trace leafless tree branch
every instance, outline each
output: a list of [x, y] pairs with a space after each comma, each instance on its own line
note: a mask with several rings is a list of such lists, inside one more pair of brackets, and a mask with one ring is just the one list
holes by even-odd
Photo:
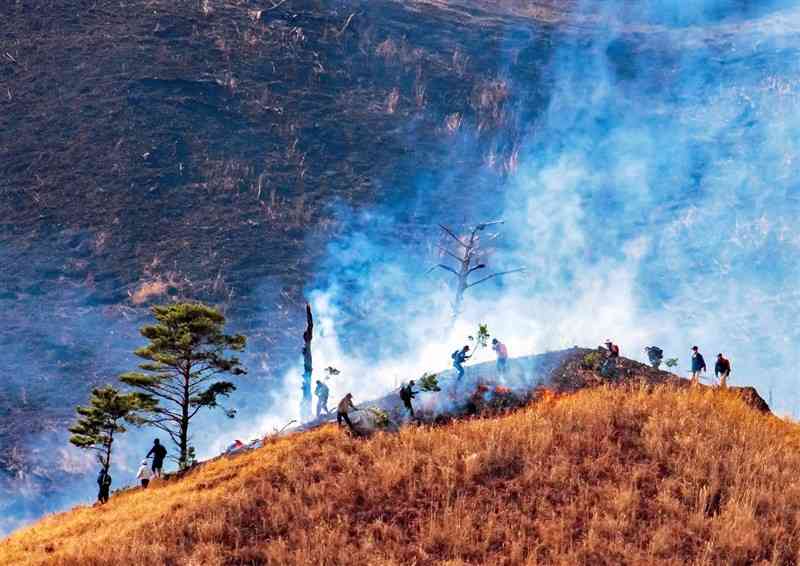
[[495, 273], [487, 276], [477, 281], [467, 285], [467, 289], [475, 286], [492, 278], [497, 277], [508, 274], [525, 271], [525, 268], [520, 268], [501, 272]]
[[450, 236], [458, 243], [466, 249], [468, 249], [468, 245], [465, 243], [453, 233], [450, 229], [445, 226], [441, 224], [439, 224], [440, 228]]

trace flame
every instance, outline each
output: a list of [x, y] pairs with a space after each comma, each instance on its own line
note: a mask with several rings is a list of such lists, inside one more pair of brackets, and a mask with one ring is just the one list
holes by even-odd
[[548, 389], [543, 389], [539, 391], [537, 396], [538, 400], [542, 402], [551, 402], [556, 400], [559, 396], [559, 394], [552, 390]]

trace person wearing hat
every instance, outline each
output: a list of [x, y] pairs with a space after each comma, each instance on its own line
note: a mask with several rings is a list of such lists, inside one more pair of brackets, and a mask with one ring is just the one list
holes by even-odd
[[691, 371], [692, 373], [691, 382], [693, 386], [699, 384], [700, 374], [706, 371], [707, 367], [704, 358], [700, 352], [698, 346], [692, 346]]
[[352, 398], [352, 394], [348, 392], [340, 401], [337, 408], [337, 423], [340, 427], [343, 420], [353, 433], [358, 433], [349, 417], [349, 412], [352, 410], [359, 410], [353, 403]]
[[142, 488], [147, 488], [149, 484], [150, 480], [153, 476], [153, 473], [150, 467], [149, 462], [146, 458], [145, 460], [142, 460], [140, 467], [138, 470], [136, 477], [141, 483]]

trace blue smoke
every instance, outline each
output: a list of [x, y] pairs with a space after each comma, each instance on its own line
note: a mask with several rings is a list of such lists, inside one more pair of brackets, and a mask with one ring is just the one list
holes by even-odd
[[[800, 233], [795, 220], [800, 212], [797, 184], [800, 14], [785, 2], [760, 3], [711, 1], [695, 3], [652, 1], [633, 7], [624, 2], [588, 5], [574, 14], [576, 27], [552, 36], [556, 47], [543, 71], [532, 74], [514, 60], [500, 63], [495, 80], [508, 86], [504, 122], [515, 126], [498, 132], [488, 145], [484, 136], [463, 134], [454, 146], [462, 158], [441, 164], [442, 171], [419, 171], [415, 190], [386, 201], [370, 212], [345, 216], [346, 232], [332, 246], [311, 291], [322, 294], [339, 318], [339, 347], [345, 354], [379, 361], [395, 354], [413, 356], [431, 342], [446, 342], [435, 358], [420, 360], [431, 371], [447, 365], [446, 355], [479, 322], [485, 322], [519, 354], [576, 344], [591, 346], [610, 336], [622, 344], [625, 356], [644, 359], [643, 347], [655, 343], [680, 361], [679, 372], [686, 372], [690, 346], [698, 344], [710, 362], [721, 351], [733, 360], [735, 384], [754, 384], [780, 413], [793, 413], [796, 399], [791, 373], [800, 333], [797, 329]], [[470, 292], [464, 324], [448, 334], [445, 321], [450, 293], [441, 289], [440, 273], [426, 274], [426, 268], [443, 260], [433, 247], [438, 238], [437, 222], [465, 225], [497, 217], [506, 219], [492, 262], [495, 269], [526, 266], [526, 275], [497, 279]], [[506, 176], [493, 175], [495, 187], [486, 185], [487, 169], [474, 168], [475, 155], [489, 156], [493, 148], [514, 148]], [[509, 30], [509, 46], [520, 55], [527, 48], [515, 30]], [[550, 89], [544, 98], [533, 96], [543, 83]], [[547, 100], [544, 109], [527, 106], [532, 100]]]
[[[503, 51], [513, 53], [490, 70], [472, 109], [457, 109], [441, 119], [442, 160], [431, 167], [410, 151], [380, 180], [387, 188], [381, 201], [367, 210], [337, 209], [342, 229], [306, 289], [318, 316], [318, 336], [315, 340], [315, 380], [328, 364], [343, 371], [331, 384], [331, 402], [351, 389], [359, 401], [388, 391], [402, 380], [449, 366], [449, 356], [482, 321], [518, 356], [577, 344], [592, 346], [609, 336], [621, 344], [623, 356], [644, 359], [643, 346], [658, 344], [686, 370], [690, 346], [698, 344], [710, 362], [719, 350], [726, 353], [734, 365], [733, 384], [754, 384], [779, 413], [793, 413], [797, 399], [793, 379], [800, 310], [798, 158], [799, 154], [800, 16], [794, 1], [652, 0], [643, 3], [605, 2], [580, 6], [563, 25], [538, 31], [510, 27]], [[494, 279], [468, 292], [462, 321], [450, 327], [452, 288], [446, 272], [428, 269], [443, 261], [438, 222], [460, 229], [474, 222], [504, 218], [489, 266], [494, 270], [526, 266], [526, 274]], [[300, 366], [288, 369], [282, 388], [270, 394], [247, 386], [230, 404], [243, 410], [232, 424], [210, 413], [196, 425], [201, 458], [213, 455], [236, 437], [246, 441], [298, 415]], [[87, 305], [78, 334], [85, 337], [86, 369], [114, 375], [137, 364], [133, 355], [107, 357], [102, 346], [115, 329], [115, 351], [130, 351], [142, 342], [135, 331], [141, 320], [119, 329], [101, 315], [103, 306]], [[21, 493], [16, 500], [4, 499], [0, 514], [27, 519], [75, 501]], [[132, 433], [121, 446], [115, 486], [129, 482], [154, 433]], [[57, 342], [63, 323], [39, 313], [35, 296], [14, 299], [20, 320], [32, 320], [41, 342]], [[37, 358], [12, 343], [0, 355], [6, 368]], [[29, 373], [68, 378], [77, 372], [44, 362]], [[81, 480], [83, 501], [93, 498], [93, 468]], [[257, 374], [268, 361], [253, 352], [246, 365]], [[410, 190], [390, 190], [398, 176], [413, 177]], [[409, 129], [409, 149], [431, 137]], [[247, 333], [265, 322], [230, 320]], [[10, 390], [17, 396], [28, 379], [20, 375]], [[65, 432], [43, 446], [66, 443]], [[17, 524], [0, 522], [0, 533]]]

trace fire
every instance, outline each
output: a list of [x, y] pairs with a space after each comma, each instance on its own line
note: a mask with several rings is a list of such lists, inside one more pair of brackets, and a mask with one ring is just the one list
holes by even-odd
[[511, 393], [511, 389], [509, 387], [501, 386], [496, 386], [494, 390], [494, 394], [506, 395]]
[[539, 391], [537, 396], [538, 400], [544, 402], [551, 402], [556, 400], [559, 396], [555, 391], [548, 389], [543, 389]]

